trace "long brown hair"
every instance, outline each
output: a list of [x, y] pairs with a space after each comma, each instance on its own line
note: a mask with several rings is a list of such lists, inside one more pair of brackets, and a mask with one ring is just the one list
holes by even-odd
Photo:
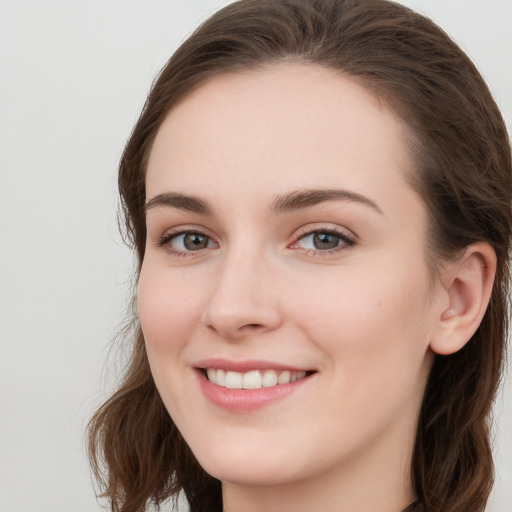
[[[482, 512], [493, 483], [493, 465], [489, 439], [489, 414], [498, 386], [503, 363], [508, 316], [509, 250], [512, 221], [510, 207], [512, 195], [511, 151], [503, 119], [479, 72], [457, 45], [430, 20], [398, 4], [383, 0], [241, 0], [225, 7], [200, 26], [169, 60], [153, 87], [120, 161], [119, 183], [126, 234], [138, 254], [138, 271], [143, 260], [146, 235], [144, 211], [146, 162], [157, 131], [171, 108], [212, 76], [292, 60], [335, 68], [359, 83], [389, 105], [410, 126], [410, 148], [417, 166], [411, 170], [411, 183], [425, 201], [429, 214], [429, 261], [435, 274], [438, 262], [451, 258], [473, 242], [487, 241], [497, 254], [497, 273], [490, 303], [479, 329], [462, 350], [450, 356], [436, 356], [421, 409], [411, 472], [411, 477], [418, 500], [416, 512]], [[158, 505], [183, 490], [193, 512], [222, 510], [221, 483], [203, 471], [165, 410], [151, 377], [142, 334], [134, 314], [131, 337], [134, 341], [132, 360], [117, 391], [96, 413], [89, 424], [89, 447], [92, 467], [114, 512], [143, 512], [151, 502]]]

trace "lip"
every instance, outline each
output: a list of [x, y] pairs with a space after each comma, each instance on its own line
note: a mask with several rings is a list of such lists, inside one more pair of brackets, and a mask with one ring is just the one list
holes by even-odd
[[308, 370], [308, 375], [302, 379], [285, 384], [255, 389], [232, 389], [214, 384], [207, 379], [204, 370], [208, 368], [223, 369], [227, 371], [247, 372], [253, 370], [264, 370], [271, 369], [285, 371], [301, 371], [303, 368], [266, 361], [259, 360], [243, 361], [230, 361], [223, 359], [209, 359], [198, 362], [195, 366], [195, 371], [201, 391], [208, 401], [218, 407], [230, 412], [246, 413], [256, 411], [279, 401], [293, 394], [309, 383], [317, 372]]
[[234, 371], [242, 373], [248, 372], [254, 370], [303, 371], [315, 371], [315, 368], [307, 368], [295, 366], [264, 360], [257, 360], [235, 361], [219, 358], [207, 358], [192, 365], [196, 368], [205, 369], [210, 368], [221, 369], [228, 371]]

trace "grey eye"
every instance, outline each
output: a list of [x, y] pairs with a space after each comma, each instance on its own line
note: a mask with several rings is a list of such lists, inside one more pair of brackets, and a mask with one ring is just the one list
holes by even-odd
[[182, 251], [196, 251], [207, 248], [212, 247], [213, 243], [211, 239], [207, 236], [200, 233], [182, 233], [172, 238], [171, 245], [175, 250]]
[[310, 233], [302, 237], [298, 242], [301, 248], [309, 250], [331, 250], [336, 248], [345, 243], [346, 243], [344, 239], [340, 234], [319, 231]]
[[331, 233], [314, 233], [312, 241], [315, 249], [321, 250], [332, 249], [337, 247], [341, 243], [340, 237]]

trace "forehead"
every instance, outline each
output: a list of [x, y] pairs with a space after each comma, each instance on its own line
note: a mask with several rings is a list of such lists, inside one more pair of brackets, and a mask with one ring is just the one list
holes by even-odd
[[413, 165], [407, 147], [407, 127], [394, 113], [354, 81], [337, 71], [316, 65], [293, 63], [283, 63], [241, 73], [220, 75], [208, 81], [173, 108], [158, 131], [148, 162], [147, 196], [179, 188], [181, 192], [196, 193], [197, 184], [208, 184], [208, 192], [224, 189], [250, 189], [253, 196], [271, 191], [276, 194], [286, 193], [291, 186], [296, 189], [313, 187], [332, 188], [341, 186], [371, 193], [405, 184], [405, 176]]

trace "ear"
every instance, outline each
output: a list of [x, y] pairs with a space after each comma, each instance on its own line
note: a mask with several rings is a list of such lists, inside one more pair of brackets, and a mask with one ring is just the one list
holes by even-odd
[[494, 250], [488, 243], [479, 242], [469, 246], [461, 259], [449, 264], [442, 278], [443, 292], [448, 300], [448, 306], [444, 305], [430, 343], [431, 349], [437, 354], [446, 355], [454, 353], [461, 349], [471, 338], [479, 326], [487, 308], [491, 295], [496, 269], [496, 256]]

